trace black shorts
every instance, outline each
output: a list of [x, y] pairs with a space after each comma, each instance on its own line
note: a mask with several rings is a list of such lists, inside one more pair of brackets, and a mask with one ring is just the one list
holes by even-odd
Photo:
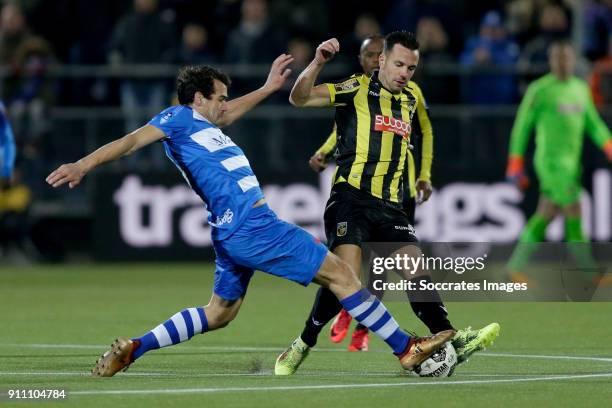
[[409, 223], [414, 226], [415, 222], [416, 199], [416, 197], [406, 197], [403, 202], [403, 210], [406, 215], [408, 218]]
[[334, 186], [326, 206], [324, 217], [325, 229], [329, 249], [332, 250], [341, 244], [352, 244], [360, 246], [362, 242], [418, 242], [414, 229], [400, 205], [378, 199], [345, 183], [341, 183]]

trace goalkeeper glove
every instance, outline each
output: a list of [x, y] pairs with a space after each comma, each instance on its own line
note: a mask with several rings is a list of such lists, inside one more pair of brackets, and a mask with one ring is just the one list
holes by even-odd
[[524, 161], [522, 157], [518, 156], [510, 156], [508, 162], [506, 173], [506, 180], [518, 186], [522, 190], [527, 189], [530, 183], [530, 181], [525, 172], [524, 167]]

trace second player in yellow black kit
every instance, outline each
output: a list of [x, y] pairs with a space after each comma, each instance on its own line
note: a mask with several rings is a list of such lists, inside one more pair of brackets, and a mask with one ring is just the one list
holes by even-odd
[[[315, 80], [325, 64], [341, 49], [337, 39], [330, 39], [320, 44], [311, 63], [299, 76], [291, 92], [290, 100], [293, 105], [301, 107], [336, 107], [335, 121], [337, 128], [337, 170], [334, 175], [332, 190], [324, 215], [325, 229], [329, 248], [352, 267], [353, 271], [359, 271], [361, 264], [361, 243], [366, 242], [383, 242], [404, 243], [401, 252], [410, 257], [421, 257], [414, 230], [402, 209], [403, 177], [407, 161], [413, 120], [421, 96], [409, 82], [419, 60], [418, 42], [411, 32], [393, 32], [385, 37], [383, 51], [379, 58], [380, 69], [370, 75], [358, 75], [339, 82], [314, 86]], [[276, 375], [289, 375], [294, 373], [315, 344], [320, 331], [342, 308], [330, 291], [319, 290], [302, 334], [277, 358], [275, 369]], [[433, 290], [407, 293], [412, 309], [432, 333], [453, 329], [439, 294]], [[490, 345], [499, 332], [499, 324], [493, 323], [480, 330], [459, 330], [452, 342], [462, 363], [473, 353]], [[430, 281], [427, 271], [419, 270], [412, 276], [399, 271], [407, 280]]]

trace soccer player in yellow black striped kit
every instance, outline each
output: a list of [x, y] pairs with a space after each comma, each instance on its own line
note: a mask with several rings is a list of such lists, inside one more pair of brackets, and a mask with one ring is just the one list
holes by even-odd
[[[336, 107], [335, 121], [337, 128], [337, 169], [334, 175], [331, 195], [325, 210], [325, 230], [330, 249], [358, 272], [361, 264], [361, 242], [396, 242], [407, 243], [401, 250], [410, 257], [420, 256], [420, 249], [415, 245], [418, 241], [413, 228], [402, 209], [403, 177], [408, 155], [412, 120], [421, 96], [410, 82], [419, 59], [418, 42], [411, 32], [393, 32], [385, 37], [383, 51], [379, 58], [380, 69], [370, 75], [357, 75], [340, 82], [314, 86], [315, 80], [325, 64], [341, 49], [337, 39], [330, 39], [320, 44], [311, 63], [299, 76], [290, 94], [290, 103], [300, 107]], [[277, 358], [275, 369], [276, 375], [290, 375], [296, 371], [314, 345], [321, 328], [340, 311], [341, 307], [330, 291], [319, 290], [302, 334]], [[407, 293], [413, 310], [432, 332], [453, 328], [447, 316], [446, 309], [436, 291], [420, 291]], [[499, 324], [493, 323], [479, 330], [459, 330], [452, 341], [461, 362], [465, 362], [470, 355], [490, 345], [499, 333]], [[425, 271], [418, 271], [415, 275], [405, 277], [416, 282], [430, 279]]]
[[[403, 196], [402, 207], [411, 225], [415, 225], [415, 213], [416, 205], [428, 200], [432, 193], [431, 178], [431, 168], [433, 157], [433, 131], [426, 102], [421, 90], [415, 82], [410, 81], [409, 85], [418, 93], [416, 113], [416, 119], [413, 123], [409, 149], [407, 153], [407, 164], [405, 168], [403, 183]], [[379, 68], [379, 58], [384, 46], [384, 37], [378, 34], [366, 37], [362, 42], [358, 59], [364, 73], [369, 76]], [[309, 164], [314, 171], [319, 172], [325, 169], [328, 161], [335, 154], [337, 142], [337, 128], [334, 123], [333, 130], [325, 142], [321, 145], [310, 159]], [[342, 342], [347, 334], [352, 318], [346, 310], [342, 309], [333, 322], [330, 329], [330, 340], [336, 343]], [[348, 347], [348, 351], [368, 351], [369, 331], [363, 324], [358, 324], [352, 334], [350, 343]], [[414, 154], [418, 151], [411, 148], [416, 145], [414, 138], [420, 138], [420, 172], [418, 180], [416, 176]]]

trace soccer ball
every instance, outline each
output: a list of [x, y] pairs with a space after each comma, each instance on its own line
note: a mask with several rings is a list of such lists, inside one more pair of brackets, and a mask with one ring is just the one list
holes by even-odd
[[454, 348], [450, 342], [446, 342], [443, 346], [413, 370], [419, 377], [447, 377], [451, 376], [457, 364], [457, 355]]

